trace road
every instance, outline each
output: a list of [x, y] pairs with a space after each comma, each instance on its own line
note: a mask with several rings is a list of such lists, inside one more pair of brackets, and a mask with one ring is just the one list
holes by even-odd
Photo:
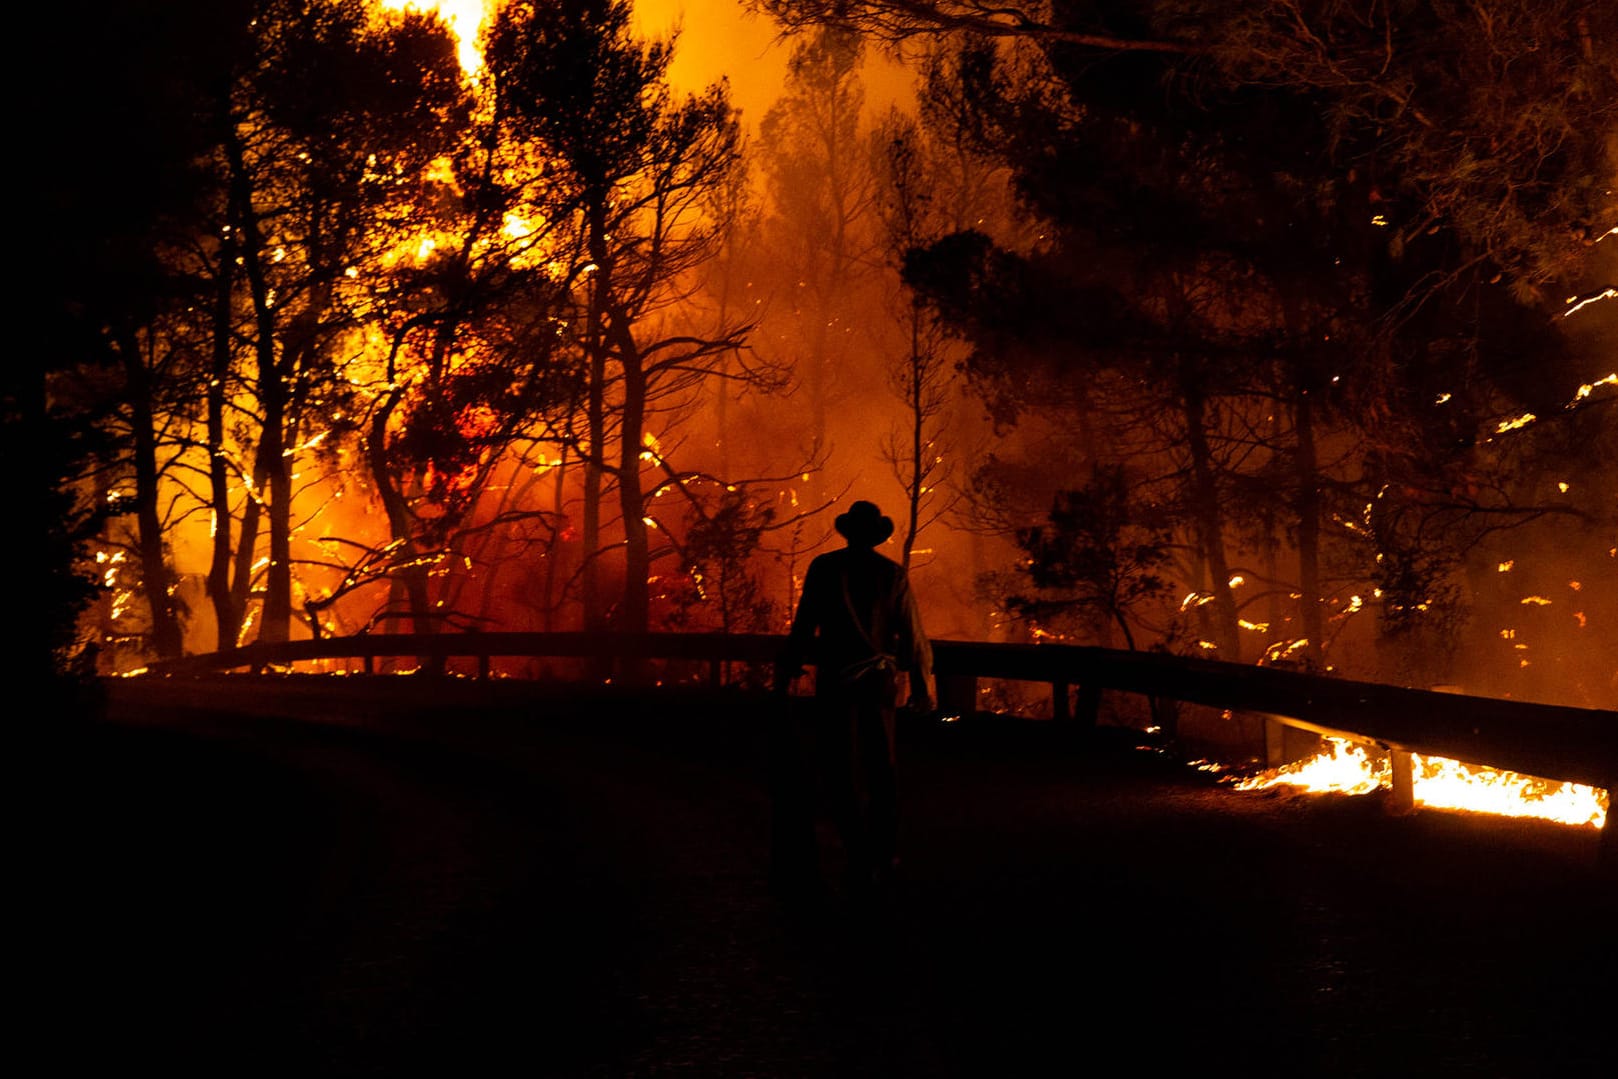
[[[223, 693], [181, 684], [116, 685], [105, 717], [74, 730], [57, 780], [64, 827], [52, 833], [50, 964], [43, 1011], [65, 1023], [49, 1074], [151, 1071], [172, 1076], [985, 1076], [1165, 1074], [1209, 1067], [1261, 1076], [1555, 1076], [1613, 1059], [1617, 901], [1596, 870], [1593, 830], [1432, 812], [1396, 819], [1374, 799], [1239, 793], [1168, 757], [1107, 736], [1084, 745], [1053, 724], [987, 720], [907, 727], [901, 740], [902, 867], [891, 901], [874, 911], [832, 893], [816, 904], [783, 903], [766, 886], [770, 807], [762, 735], [775, 703], [739, 694], [425, 690], [399, 682], [381, 695], [316, 683], [288, 690], [242, 678]], [[835, 881], [835, 839], [826, 830], [827, 877]]]

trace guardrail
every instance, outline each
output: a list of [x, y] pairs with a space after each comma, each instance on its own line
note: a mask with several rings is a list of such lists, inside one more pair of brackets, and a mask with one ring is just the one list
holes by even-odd
[[[1557, 706], [1396, 687], [1292, 671], [1149, 653], [1055, 644], [1010, 644], [940, 640], [933, 643], [941, 707], [962, 713], [976, 710], [978, 679], [989, 678], [1050, 684], [1055, 719], [1094, 726], [1102, 691], [1116, 691], [1265, 715], [1269, 745], [1280, 744], [1274, 732], [1286, 726], [1374, 745], [1386, 752], [1392, 765], [1392, 810], [1414, 811], [1412, 754], [1447, 757], [1466, 763], [1618, 791], [1618, 711]], [[358, 660], [367, 674], [375, 671], [378, 661], [413, 657], [428, 670], [441, 669], [451, 657], [475, 658], [479, 677], [489, 678], [495, 657], [572, 658], [601, 662], [611, 671], [630, 671], [652, 659], [706, 663], [710, 682], [720, 685], [727, 664], [773, 665], [787, 639], [769, 634], [601, 633], [547, 633], [382, 634], [269, 643], [155, 663], [147, 669], [154, 676], [183, 676], [245, 668], [261, 670], [317, 661]], [[1618, 827], [1603, 828], [1600, 857], [1604, 872], [1618, 873]]]
[[[942, 706], [961, 712], [975, 707], [977, 679], [993, 678], [1051, 684], [1055, 717], [1093, 724], [1101, 691], [1119, 691], [1265, 715], [1280, 724], [1376, 744], [1393, 753], [1419, 753], [1611, 789], [1618, 786], [1618, 711], [1576, 708], [1418, 690], [1283, 670], [1149, 653], [1055, 644], [1010, 644], [940, 640], [933, 643]], [[770, 634], [578, 633], [381, 634], [261, 644], [151, 664], [150, 674], [174, 676], [244, 668], [262, 669], [325, 660], [359, 660], [368, 673], [382, 660], [410, 657], [440, 664], [455, 656], [475, 659], [480, 677], [489, 677], [495, 657], [541, 657], [595, 659], [624, 666], [649, 659], [707, 663], [711, 681], [719, 683], [725, 663], [772, 664], [786, 639]], [[1078, 687], [1078, 708], [1071, 706], [1071, 687]]]
[[406, 659], [424, 661], [429, 668], [456, 657], [476, 659], [478, 678], [489, 678], [495, 657], [562, 658], [592, 659], [621, 666], [635, 660], [659, 659], [707, 662], [712, 680], [719, 681], [724, 663], [773, 664], [786, 639], [779, 635], [696, 633], [472, 632], [429, 634], [373, 634], [253, 644], [239, 648], [151, 663], [147, 671], [160, 675], [185, 675], [244, 668], [259, 669], [328, 660], [360, 660], [365, 673], [374, 673], [379, 661]]

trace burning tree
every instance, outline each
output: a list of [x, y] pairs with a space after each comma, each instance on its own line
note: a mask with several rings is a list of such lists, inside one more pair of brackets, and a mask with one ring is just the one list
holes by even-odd
[[[51, 142], [73, 167], [60, 213], [85, 260], [64, 259], [57, 373], [6, 393], [8, 416], [48, 439], [47, 404], [73, 411], [102, 440], [89, 477], [69, 455], [52, 476], [119, 514], [100, 539], [122, 585], [141, 588], [143, 614], [114, 620], [140, 647], [171, 655], [211, 605], [219, 646], [291, 634], [300, 600], [311, 633], [409, 616], [421, 628], [499, 619], [517, 574], [542, 575], [548, 612], [576, 593], [588, 625], [639, 628], [699, 573], [720, 624], [747, 623], [759, 567], [742, 550], [799, 518], [796, 495], [820, 473], [795, 469], [773, 503], [731, 473], [740, 428], [865, 437], [900, 413], [910, 555], [948, 460], [939, 447], [974, 389], [1009, 437], [996, 456], [1017, 496], [970, 508], [1009, 539], [1039, 530], [1052, 575], [1112, 531], [1075, 524], [1096, 469], [1127, 468], [1134, 500], [1161, 508], [1178, 579], [1217, 652], [1343, 658], [1374, 611], [1388, 639], [1410, 630], [1440, 652], [1484, 598], [1527, 604], [1513, 631], [1565, 614], [1600, 621], [1589, 593], [1491, 572], [1552, 520], [1600, 533], [1612, 480], [1597, 465], [1551, 473], [1547, 459], [1602, 446], [1611, 372], [1597, 332], [1613, 276], [1589, 259], [1618, 249], [1610, 214], [1613, 13], [1588, 3], [1446, 7], [1395, 0], [1358, 21], [1338, 3], [1094, 4], [997, 9], [933, 4], [782, 5], [843, 28], [800, 37], [783, 99], [765, 121], [756, 229], [725, 232], [750, 206], [735, 118], [721, 87], [680, 99], [666, 81], [673, 43], [635, 40], [623, 2], [504, 5], [479, 75], [463, 78], [445, 27], [420, 15], [378, 17], [370, 4], [243, 0], [223, 5], [137, 5], [89, 38], [79, 97], [131, 99], [104, 143], [127, 156], [129, 214], [96, 228], [74, 218], [101, 163], [70, 137]], [[892, 41], [969, 43], [933, 68], [920, 126], [886, 132], [875, 154], [859, 114], [861, 44], [849, 27]], [[717, 472], [693, 438], [712, 386], [756, 379], [743, 336], [759, 317], [808, 390], [802, 426], [723, 393]], [[1015, 178], [1022, 227], [963, 211], [994, 176]], [[880, 392], [886, 356], [900, 357], [900, 405]], [[1018, 437], [1038, 444], [1038, 459], [1013, 461]], [[903, 293], [890, 263], [907, 249]]]
[[[561, 189], [549, 178], [551, 148], [530, 138], [520, 110], [526, 89], [503, 67], [485, 68], [474, 89], [470, 121], [419, 180], [414, 197], [391, 225], [395, 241], [378, 272], [368, 277], [372, 333], [383, 340], [384, 357], [360, 391], [370, 397], [360, 424], [369, 473], [390, 527], [386, 547], [362, 552], [369, 565], [348, 567], [341, 586], [320, 599], [320, 607], [334, 603], [346, 590], [382, 578], [392, 583], [391, 614], [408, 612], [417, 631], [478, 618], [448, 600], [470, 578], [474, 542], [490, 572], [505, 558], [525, 550], [526, 524], [540, 520], [552, 557], [562, 508], [539, 509], [533, 486], [553, 465], [541, 447], [557, 445], [583, 395], [583, 369], [567, 327], [576, 319], [573, 295], [586, 265]], [[485, 505], [493, 477], [506, 478], [498, 509]]]
[[702, 217], [704, 208], [738, 162], [738, 129], [723, 86], [679, 102], [665, 81], [673, 43], [637, 41], [630, 32], [630, 6], [621, 0], [573, 0], [559, 5], [507, 4], [489, 39], [488, 62], [513, 85], [511, 101], [526, 135], [545, 148], [559, 212], [578, 236], [578, 280], [583, 318], [576, 329], [587, 371], [583, 424], [566, 436], [585, 464], [582, 541], [585, 552], [582, 596], [587, 628], [604, 626], [608, 617], [599, 579], [603, 532], [602, 501], [609, 481], [616, 490], [623, 538], [623, 587], [614, 622], [621, 629], [644, 630], [648, 623], [648, 584], [652, 556], [643, 470], [659, 465], [659, 451], [648, 425], [660, 400], [688, 391], [712, 372], [718, 360], [741, 349], [747, 327], [740, 322], [703, 335], [680, 326], [671, 309], [682, 299], [681, 279], [713, 253], [719, 225]]
[[458, 93], [458, 77], [442, 61], [447, 38], [419, 18], [382, 28], [357, 6], [289, 2], [211, 5], [118, 40], [136, 85], [167, 95], [165, 112], [136, 130], [158, 131], [153, 177], [179, 177], [176, 191], [153, 200], [164, 209], [143, 238], [151, 286], [113, 318], [103, 306], [99, 333], [124, 373], [119, 421], [130, 452], [109, 465], [135, 521], [131, 540], [140, 553], [153, 643], [161, 655], [177, 652], [181, 644], [168, 542], [175, 526], [198, 515], [213, 519], [208, 587], [222, 647], [237, 643], [255, 593], [263, 598], [261, 634], [284, 638], [292, 610], [295, 465], [312, 412], [339, 381], [333, 349], [343, 327], [353, 323], [346, 290], [354, 264], [363, 261], [379, 207], [397, 195], [396, 175], [423, 161]]
[[[292, 614], [292, 549], [295, 458], [321, 431], [311, 422], [323, 411], [340, 411], [344, 338], [365, 314], [353, 283], [359, 266], [379, 256], [385, 214], [412, 190], [400, 177], [418, 175], [438, 154], [461, 101], [460, 77], [451, 41], [438, 24], [414, 17], [378, 26], [362, 8], [288, 0], [258, 12], [234, 60], [228, 97], [217, 101], [224, 240], [215, 265], [241, 288], [243, 322], [215, 327], [215, 333], [241, 333], [251, 356], [239, 371], [239, 388], [253, 401], [251, 460], [241, 462], [245, 489], [223, 630], [239, 620], [255, 566], [253, 554], [262, 516], [269, 524], [260, 639], [285, 639]], [[217, 607], [225, 604], [224, 551], [229, 545], [230, 495], [216, 468], [212, 476], [212, 510], [220, 522], [210, 586]], [[212, 431], [211, 448], [224, 440]]]
[[[634, 42], [623, 4], [575, 4], [560, 12], [509, 6], [483, 76], [463, 81], [452, 39], [436, 19], [408, 13], [380, 17], [368, 4], [265, 2], [206, 8], [172, 37], [132, 37], [154, 51], [131, 53], [132, 68], [177, 78], [181, 107], [166, 114], [163, 168], [186, 177], [133, 239], [145, 249], [115, 290], [74, 295], [91, 330], [69, 367], [95, 354], [114, 363], [73, 389], [117, 442], [99, 486], [132, 523], [118, 569], [124, 582], [144, 583], [152, 613], [143, 632], [164, 656], [181, 649], [175, 565], [196, 548], [195, 521], [208, 521], [209, 570], [184, 576], [186, 590], [205, 578], [221, 648], [235, 645], [256, 620], [262, 639], [286, 637], [299, 590], [312, 633], [339, 627], [350, 596], [379, 583], [393, 594], [382, 615], [409, 614], [420, 628], [477, 616], [453, 602], [476, 576], [473, 555], [496, 564], [549, 528], [551, 550], [564, 529], [560, 461], [585, 462], [588, 586], [604, 552], [627, 551], [622, 615], [644, 627], [649, 551], [642, 470], [664, 468], [648, 426], [742, 345], [742, 322], [695, 334], [680, 316], [690, 270], [709, 253], [723, 223], [702, 212], [737, 160], [736, 127], [721, 90], [678, 103], [662, 79], [672, 45]], [[600, 513], [604, 479], [618, 496], [627, 543], [608, 542]], [[550, 471], [557, 497], [543, 509], [533, 483]], [[606, 611], [598, 590], [585, 589], [593, 623]], [[191, 29], [219, 46], [190, 52]], [[375, 498], [384, 534], [363, 520]], [[165, 68], [168, 48], [188, 61]]]

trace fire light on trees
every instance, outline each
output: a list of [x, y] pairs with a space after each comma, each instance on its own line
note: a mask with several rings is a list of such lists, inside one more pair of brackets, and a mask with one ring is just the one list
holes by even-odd
[[[1610, 461], [1612, 276], [1594, 262], [1563, 285], [1553, 273], [1613, 250], [1611, 221], [1588, 218], [1586, 95], [1544, 83], [1545, 56], [1519, 57], [1532, 79], [1489, 86], [1481, 99], [1389, 104], [1438, 16], [1383, 26], [1389, 69], [1365, 85], [1330, 80], [1370, 56], [1364, 32], [1339, 28], [1344, 55], [1282, 70], [1300, 44], [1259, 5], [1236, 4], [1188, 37], [1162, 19], [1185, 5], [1137, 4], [1133, 39], [1100, 13], [1088, 38], [1043, 4], [972, 28], [967, 5], [921, 5], [889, 34], [928, 48], [915, 114], [880, 126], [861, 103], [870, 36], [906, 5], [822, 5], [752, 143], [722, 88], [685, 95], [666, 76], [687, 40], [641, 39], [626, 5], [597, 0], [529, 4], [253, 1], [217, 52], [173, 48], [231, 94], [193, 97], [200, 133], [167, 173], [200, 171], [189, 205], [164, 205], [134, 241], [153, 274], [136, 302], [85, 306], [86, 347], [53, 384], [107, 440], [82, 487], [111, 517], [93, 550], [122, 561], [98, 622], [110, 666], [254, 640], [395, 628], [778, 627], [805, 559], [831, 536], [826, 505], [858, 486], [909, 512], [902, 540], [943, 635], [1101, 643], [1610, 707], [1610, 637]], [[1486, 157], [1466, 176], [1444, 176], [1418, 110]], [[1605, 61], [1581, 47], [1576, 18], [1545, 47], [1598, 84]], [[1554, 146], [1496, 125], [1516, 101], [1566, 137]], [[1439, 83], [1494, 64], [1468, 41]], [[1521, 169], [1534, 146], [1548, 153], [1541, 172]], [[190, 74], [156, 51], [150, 70]], [[1524, 201], [1497, 214], [1502, 186]]]
[[457, 40], [457, 54], [462, 70], [470, 77], [476, 77], [483, 67], [481, 36], [495, 0], [380, 0], [383, 11], [412, 11], [436, 13]]

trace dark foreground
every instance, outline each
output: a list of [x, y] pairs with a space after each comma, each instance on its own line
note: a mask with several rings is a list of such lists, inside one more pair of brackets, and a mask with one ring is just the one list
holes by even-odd
[[270, 686], [243, 679], [221, 696], [178, 685], [117, 686], [108, 720], [90, 725], [70, 748], [60, 871], [44, 1009], [62, 1024], [45, 1074], [579, 1076], [1157, 1075], [1206, 1070], [1280, 1076], [1539, 1076], [1610, 1064], [1618, 1050], [1618, 901], [1596, 872], [1593, 831], [1435, 813], [1392, 819], [1375, 800], [1238, 794], [1164, 757], [1104, 741], [1083, 747], [1053, 725], [982, 722], [908, 729], [902, 741], [903, 872], [885, 906], [783, 902], [768, 890], [769, 795], [764, 764], [769, 702], [732, 696], [581, 697], [508, 686], [475, 699], [402, 685], [381, 699], [350, 686]]

